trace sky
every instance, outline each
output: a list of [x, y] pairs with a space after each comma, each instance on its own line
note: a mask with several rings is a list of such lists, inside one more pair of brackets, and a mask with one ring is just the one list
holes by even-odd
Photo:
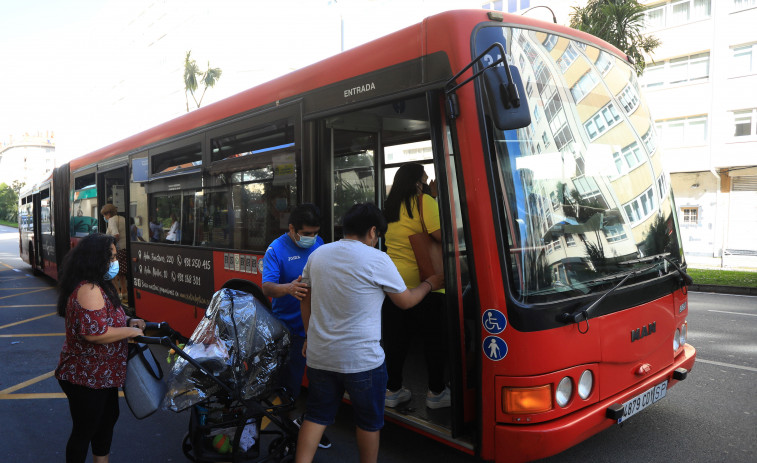
[[[27, 132], [54, 131], [59, 164], [183, 114], [186, 110], [182, 79], [184, 53], [190, 49], [199, 66], [222, 67], [223, 74], [216, 87], [208, 90], [202, 106], [340, 52], [342, 38], [341, 26], [344, 22], [344, 49], [350, 48], [419, 21], [425, 16], [449, 9], [477, 7], [477, 0], [236, 0], [217, 0], [210, 2], [194, 0], [0, 0], [0, 140]], [[166, 28], [164, 35], [155, 28]], [[157, 45], [149, 41], [159, 37]]]

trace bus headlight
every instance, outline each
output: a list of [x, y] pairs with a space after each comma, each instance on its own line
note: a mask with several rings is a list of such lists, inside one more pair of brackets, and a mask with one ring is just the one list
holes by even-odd
[[673, 343], [673, 348], [674, 352], [678, 350], [680, 346], [680, 330], [676, 329], [674, 336]]
[[581, 375], [579, 380], [577, 389], [579, 397], [584, 400], [588, 398], [592, 390], [593, 386], [593, 373], [589, 370], [585, 370]]
[[560, 407], [565, 407], [568, 403], [573, 393], [573, 385], [571, 377], [564, 377], [559, 383], [555, 394], [555, 398], [557, 403]]
[[684, 323], [681, 327], [681, 331], [680, 338], [679, 342], [681, 346], [685, 345], [687, 340], [687, 324], [685, 321]]

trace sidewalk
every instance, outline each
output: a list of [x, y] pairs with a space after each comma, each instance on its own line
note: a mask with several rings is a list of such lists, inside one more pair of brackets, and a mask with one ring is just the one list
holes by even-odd
[[[733, 270], [742, 271], [757, 272], [757, 257], [751, 256], [725, 255], [723, 259], [712, 257], [692, 256], [686, 255], [686, 261], [689, 267], [697, 269]], [[757, 296], [757, 288], [725, 286], [709, 285], [699, 285], [695, 283], [688, 287], [690, 291], [701, 292], [711, 292], [715, 293]]]

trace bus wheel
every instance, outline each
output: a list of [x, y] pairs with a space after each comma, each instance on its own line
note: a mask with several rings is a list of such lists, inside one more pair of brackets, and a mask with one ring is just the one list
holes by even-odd
[[37, 267], [37, 263], [35, 254], [33, 250], [34, 249], [31, 242], [29, 244], [29, 258], [30, 264], [32, 268], [32, 274], [35, 276], [41, 276], [42, 274], [41, 270]]

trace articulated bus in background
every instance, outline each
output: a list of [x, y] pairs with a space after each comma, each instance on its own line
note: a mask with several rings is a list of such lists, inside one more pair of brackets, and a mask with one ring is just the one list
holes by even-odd
[[[188, 335], [196, 327], [213, 292], [230, 279], [246, 279], [260, 286], [263, 256], [269, 243], [287, 230], [289, 212], [300, 202], [318, 203], [325, 217], [321, 233], [326, 242], [340, 239], [342, 214], [355, 202], [372, 201], [381, 207], [398, 166], [419, 161], [438, 184], [444, 253], [452, 408], [436, 410], [424, 408], [423, 368], [407, 368], [415, 401], [403, 414], [387, 408], [388, 419], [488, 461], [524, 461], [554, 455], [635, 414], [666, 396], [668, 389], [685, 378], [694, 363], [695, 349], [686, 343], [688, 278], [669, 179], [663, 170], [654, 127], [633, 71], [622, 52], [595, 37], [561, 26], [499, 13], [476, 10], [447, 12], [193, 112], [71, 161], [21, 197], [22, 217], [35, 219], [21, 227], [21, 253], [34, 269], [52, 275], [63, 254], [83, 236], [105, 228], [99, 209], [112, 202], [146, 241], [129, 241], [130, 304], [145, 320], [166, 320]], [[174, 214], [179, 222], [177, 242], [165, 239]]]

